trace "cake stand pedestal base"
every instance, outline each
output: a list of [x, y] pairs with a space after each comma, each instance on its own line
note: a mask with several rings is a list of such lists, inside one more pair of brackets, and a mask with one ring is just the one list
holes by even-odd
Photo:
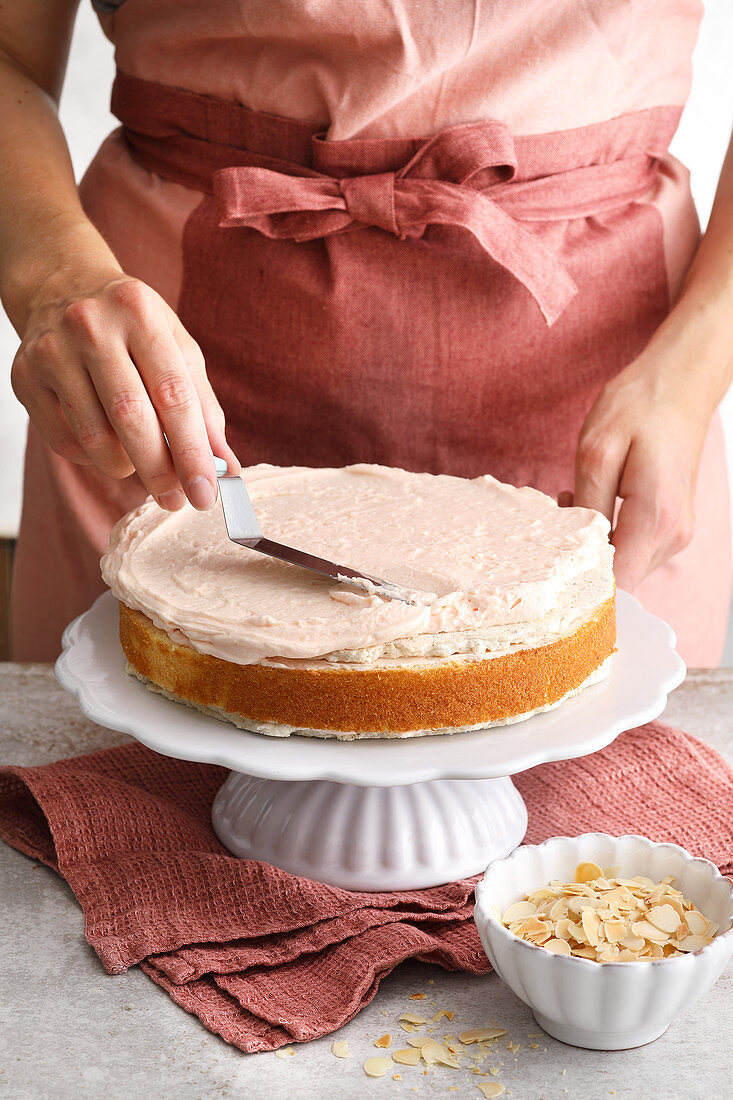
[[372, 787], [327, 781], [278, 781], [232, 772], [215, 798], [212, 810], [213, 828], [224, 846], [236, 856], [271, 863], [293, 874], [350, 890], [383, 891], [424, 888], [481, 873], [492, 860], [508, 855], [523, 839], [527, 825], [527, 811], [519, 793], [509, 777], [471, 780], [437, 780], [402, 786]]

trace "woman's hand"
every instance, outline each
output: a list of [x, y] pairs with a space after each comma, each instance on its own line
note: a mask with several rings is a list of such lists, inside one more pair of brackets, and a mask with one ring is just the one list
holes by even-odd
[[11, 372], [13, 387], [42, 436], [59, 453], [75, 462], [93, 464], [111, 477], [124, 478], [136, 469], [146, 487], [163, 507], [174, 510], [185, 504], [184, 492], [197, 508], [213, 504], [217, 486], [212, 451], [227, 461], [233, 473], [240, 468], [224, 437], [224, 417], [207, 379], [201, 351], [163, 299], [145, 284], [124, 274], [110, 248], [83, 212], [57, 110], [78, 0], [17, 0], [0, 6], [0, 196], [0, 296], [22, 342]]
[[617, 497], [621, 499], [612, 536], [615, 552], [614, 570], [619, 587], [632, 591], [647, 575], [689, 543], [694, 529], [694, 498], [700, 457], [711, 418], [721, 396], [721, 358], [725, 358], [725, 344], [731, 340], [725, 329], [719, 329], [717, 317], [680, 303], [659, 329], [640, 356], [604, 387], [591, 409], [580, 432], [576, 461], [575, 505], [596, 508], [613, 522]]
[[68, 297], [41, 297], [27, 310], [21, 344], [12, 368], [12, 387], [41, 435], [57, 453], [74, 462], [94, 465], [112, 478], [124, 478], [136, 470], [145, 486], [163, 508], [174, 511], [184, 506], [186, 495], [196, 508], [205, 509], [214, 503], [218, 489], [212, 454], [225, 459], [234, 473], [240, 466], [225, 440], [224, 416], [208, 380], [201, 350], [163, 299], [147, 285], [112, 268], [92, 276], [82, 291], [77, 285]]

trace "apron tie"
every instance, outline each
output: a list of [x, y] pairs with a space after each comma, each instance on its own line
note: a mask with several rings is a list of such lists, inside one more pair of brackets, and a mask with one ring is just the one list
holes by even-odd
[[[536, 301], [548, 325], [552, 325], [578, 290], [567, 269], [539, 239], [487, 195], [493, 185], [510, 182], [516, 168], [511, 138], [503, 124], [494, 122], [450, 127], [421, 144], [416, 154], [400, 170], [339, 176], [313, 172], [302, 176], [255, 166], [233, 166], [214, 172], [212, 183], [221, 227], [250, 227], [273, 239], [291, 239], [302, 242], [371, 226], [387, 231], [403, 240], [421, 238], [429, 225], [458, 227], [470, 232], [487, 254], [524, 285]], [[370, 141], [319, 142], [318, 161], [327, 160], [331, 144], [337, 159], [343, 157], [344, 147], [356, 146], [356, 160], [367, 160]], [[477, 182], [488, 176], [487, 190], [477, 190]], [[436, 170], [455, 178], [430, 178]]]
[[403, 240], [421, 238], [429, 226], [454, 226], [471, 234], [487, 255], [525, 286], [536, 301], [548, 325], [553, 323], [578, 291], [566, 267], [531, 228], [531, 223], [590, 217], [643, 199], [654, 185], [661, 162], [679, 120], [679, 108], [651, 108], [596, 125], [545, 135], [514, 137], [504, 122], [488, 120], [451, 126], [426, 139], [391, 138], [327, 140], [315, 125], [251, 110], [238, 103], [149, 82], [118, 72], [113, 92], [113, 111], [121, 121], [130, 153], [147, 170], [215, 196], [221, 227], [251, 227], [271, 239], [309, 241], [374, 226]]

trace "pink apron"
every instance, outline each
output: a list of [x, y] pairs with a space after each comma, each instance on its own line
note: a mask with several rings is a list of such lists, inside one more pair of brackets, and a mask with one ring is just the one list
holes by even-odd
[[[638, 354], [665, 315], [697, 240], [686, 175], [666, 152], [680, 114], [680, 103], [658, 104], [556, 132], [517, 134], [503, 118], [461, 119], [417, 136], [352, 136], [333, 140], [322, 123], [256, 110], [202, 88], [184, 89], [146, 78], [129, 64], [117, 77], [112, 108], [124, 126], [102, 150], [81, 188], [85, 206], [129, 270], [161, 290], [204, 351], [209, 375], [227, 415], [229, 441], [243, 463], [330, 465], [367, 461], [471, 477], [483, 473], [555, 494], [572, 487], [575, 448], [582, 421], [603, 384]], [[17, 657], [52, 658], [61, 627], [101, 589], [96, 562], [112, 522], [144, 496], [137, 478], [117, 484], [55, 458], [31, 432], [15, 595]], [[722, 438], [716, 421], [708, 440], [698, 489], [696, 534], [691, 545], [640, 587], [638, 596], [676, 627], [685, 659], [697, 665], [718, 663], [724, 637], [730, 566]], [[135, 44], [146, 30], [139, 20], [130, 22]], [[119, 20], [147, 5], [129, 0]], [[137, 222], [141, 229], [133, 243], [128, 228]], [[49, 579], [49, 550], [57, 568]]]

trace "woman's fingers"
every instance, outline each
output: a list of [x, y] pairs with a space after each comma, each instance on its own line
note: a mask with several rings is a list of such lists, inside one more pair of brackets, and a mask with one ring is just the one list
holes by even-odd
[[43, 436], [55, 450], [74, 461], [90, 461], [110, 477], [125, 477], [136, 469], [145, 486], [163, 507], [173, 510], [184, 505], [186, 494], [195, 508], [206, 509], [215, 502], [218, 488], [212, 451], [228, 462], [231, 472], [238, 472], [239, 465], [224, 437], [224, 416], [209, 383], [200, 350], [161, 297], [140, 281], [123, 276], [104, 280], [85, 296], [41, 306], [29, 325], [12, 371], [13, 388]]
[[197, 394], [181, 351], [166, 326], [153, 333], [136, 333], [130, 336], [130, 353], [144, 384], [160, 425], [167, 438], [170, 453], [178, 480], [193, 506], [204, 511], [216, 501], [217, 484], [212, 451]]
[[92, 461], [84, 451], [75, 436], [61, 407], [56, 394], [40, 386], [34, 388], [23, 402], [36, 429], [54, 451], [62, 457], [79, 465], [91, 465]]
[[600, 425], [596, 426], [591, 419], [592, 413], [581, 431], [576, 458], [576, 474], [574, 498], [575, 506], [596, 509], [605, 515], [609, 522], [613, 521], [614, 509], [628, 444], [621, 434], [611, 429], [605, 429]]
[[121, 479], [134, 472], [134, 466], [109, 421], [89, 375], [82, 369], [68, 374], [58, 389], [57, 394], [60, 405], [72, 430], [83, 450], [94, 465], [109, 477]]
[[79, 456], [76, 447], [70, 446], [64, 431], [64, 423], [68, 425], [84, 455], [109, 477], [122, 478], [133, 472], [133, 466], [109, 422], [91, 380], [74, 349], [61, 333], [46, 331], [19, 349], [11, 374], [14, 390], [46, 441], [56, 450], [61, 446], [72, 458], [72, 452]]
[[227, 461], [229, 474], [236, 474], [240, 472], [241, 466], [234, 453], [228, 445], [225, 434], [225, 416], [211, 385], [206, 372], [204, 357], [198, 345], [181, 324], [177, 317], [173, 314], [173, 335], [182, 352], [199, 399], [210, 445], [214, 454], [218, 457]]
[[684, 548], [691, 540], [694, 524], [692, 490], [679, 476], [669, 476], [674, 471], [671, 463], [663, 463], [660, 456], [643, 443], [634, 443], [630, 449], [621, 482], [620, 494], [623, 498], [612, 540], [615, 547], [614, 571], [619, 586], [632, 592], [646, 576], [670, 557]]
[[159, 421], [143, 382], [123, 343], [119, 341], [115, 346], [105, 348], [103, 355], [93, 357], [87, 364], [94, 387], [112, 428], [146, 488], [162, 507], [172, 511], [179, 510], [185, 503], [185, 497]]

